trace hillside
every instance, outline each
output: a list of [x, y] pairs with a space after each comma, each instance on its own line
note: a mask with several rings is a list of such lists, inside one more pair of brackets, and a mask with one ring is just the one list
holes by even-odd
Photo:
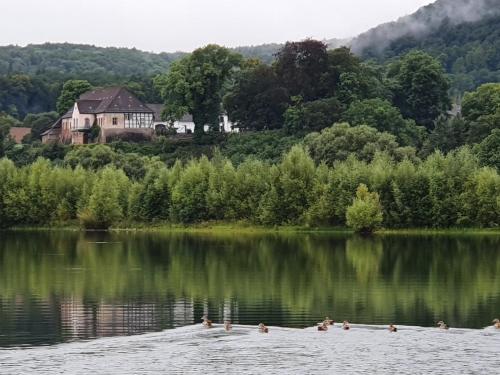
[[41, 75], [53, 77], [76, 77], [83, 79], [95, 80], [104, 75], [109, 75], [122, 77], [139, 76], [150, 76], [166, 70], [171, 62], [184, 54], [176, 53], [169, 54], [165, 53], [159, 54], [144, 52], [135, 49], [117, 48], [104, 48], [87, 45], [69, 44], [57, 44], [47, 43], [40, 45], [29, 45], [25, 47], [13, 46], [6, 46], [0, 47], [0, 75], [20, 74], [35, 75]]
[[451, 75], [452, 85], [456, 91], [461, 92], [472, 89], [485, 82], [495, 82], [500, 81], [500, 0], [439, 0], [434, 3], [420, 9], [414, 14], [401, 18], [397, 21], [379, 26], [353, 39], [351, 47], [354, 52], [365, 58], [373, 58], [382, 62], [401, 55], [413, 49], [420, 49], [428, 52], [441, 60], [447, 71]]

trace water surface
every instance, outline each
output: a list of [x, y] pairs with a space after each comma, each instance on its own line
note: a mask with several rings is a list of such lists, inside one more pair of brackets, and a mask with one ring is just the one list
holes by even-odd
[[317, 234], [283, 234], [277, 235], [233, 234], [214, 235], [178, 234], [85, 233], [62, 232], [58, 233], [2, 232], [0, 240], [0, 348], [52, 345], [87, 339], [141, 334], [192, 326], [206, 312], [216, 323], [228, 319], [241, 326], [254, 326], [262, 321], [273, 327], [292, 328], [307, 328], [328, 315], [338, 321], [346, 319], [361, 325], [386, 325], [392, 322], [399, 325], [430, 327], [442, 319], [455, 328], [482, 329], [500, 314], [500, 236], [389, 236], [366, 239], [354, 236]]

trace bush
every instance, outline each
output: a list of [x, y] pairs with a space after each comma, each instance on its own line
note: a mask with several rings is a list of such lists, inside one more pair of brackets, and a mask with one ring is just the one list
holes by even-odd
[[379, 228], [383, 220], [382, 207], [380, 203], [379, 195], [376, 193], [370, 193], [366, 185], [360, 184], [357, 190], [353, 204], [348, 208], [346, 213], [347, 225], [356, 231], [361, 233], [368, 234], [372, 233], [375, 229]]

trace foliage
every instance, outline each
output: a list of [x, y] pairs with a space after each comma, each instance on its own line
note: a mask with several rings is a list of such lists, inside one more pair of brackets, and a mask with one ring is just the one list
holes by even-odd
[[283, 125], [283, 115], [290, 101], [287, 90], [281, 86], [277, 76], [273, 69], [266, 65], [260, 64], [250, 67], [240, 72], [235, 79], [235, 83], [224, 99], [224, 106], [231, 121], [237, 124], [240, 129], [251, 130], [267, 130], [280, 129]]
[[398, 107], [405, 118], [411, 118], [419, 125], [425, 126], [427, 129], [432, 130], [434, 126], [434, 122], [440, 114], [442, 114], [448, 110], [450, 105], [448, 94], [449, 85], [443, 69], [439, 61], [424, 52], [418, 51], [414, 51], [409, 53], [396, 62], [391, 65], [388, 76], [394, 81], [394, 87], [392, 88], [394, 93], [394, 104]]
[[128, 190], [129, 180], [121, 170], [117, 170], [111, 167], [107, 167], [101, 171], [92, 188], [87, 205], [79, 212], [78, 216], [83, 226], [88, 229], [107, 229], [114, 223], [123, 218], [127, 206], [125, 197]]
[[368, 99], [361, 101], [353, 102], [343, 116], [343, 120], [355, 126], [360, 125], [367, 125], [376, 129], [381, 132], [387, 132], [396, 135], [398, 141], [401, 145], [410, 146], [416, 146], [420, 145], [425, 134], [424, 129], [416, 126], [413, 120], [404, 120], [398, 108], [394, 107], [389, 101], [378, 98], [374, 99]]
[[203, 133], [205, 125], [209, 125], [210, 129], [218, 130], [222, 99], [224, 94], [224, 90], [234, 70], [240, 64], [241, 56], [231, 52], [226, 48], [215, 45], [208, 46], [195, 50], [192, 54], [173, 64], [167, 74], [155, 78], [155, 84], [164, 99], [166, 107], [164, 115], [168, 120], [174, 121], [186, 114], [192, 114], [195, 125], [195, 134]]
[[294, 145], [301, 142], [302, 138], [298, 135], [294, 135], [286, 134], [282, 131], [262, 131], [260, 132], [245, 132], [238, 134], [230, 134], [221, 148], [221, 152], [231, 160], [235, 165], [239, 165], [248, 159], [257, 159], [265, 162], [274, 163], [279, 163], [283, 154], [289, 150]]
[[383, 220], [383, 214], [378, 193], [370, 193], [366, 185], [361, 184], [356, 191], [356, 197], [354, 200], [352, 205], [348, 208], [346, 213], [347, 225], [356, 231], [362, 233], [372, 233], [375, 229], [379, 227]]
[[0, 157], [4, 156], [6, 145], [9, 140], [10, 128], [14, 126], [18, 126], [20, 123], [16, 119], [11, 116], [4, 113], [0, 113]]
[[490, 134], [493, 129], [500, 129], [500, 83], [491, 83], [480, 86], [476, 91], [465, 94], [462, 105], [462, 111], [464, 118], [469, 124], [468, 138], [469, 142], [479, 142]]
[[[484, 0], [472, 3], [466, 0], [439, 1], [421, 9], [414, 14], [392, 23], [382, 25], [354, 39], [352, 44], [355, 52], [366, 58], [375, 58], [379, 61], [389, 61], [399, 57], [413, 50], [422, 50], [439, 59], [450, 76], [452, 89], [456, 95], [474, 89], [483, 83], [500, 81], [500, 73], [498, 65], [500, 58], [500, 47], [498, 43], [500, 39], [500, 17], [496, 0]], [[469, 15], [464, 9], [469, 9], [473, 8]], [[456, 15], [450, 17], [450, 12]], [[440, 9], [444, 6], [449, 9]]]
[[445, 116], [443, 115], [438, 118], [436, 122], [435, 127], [429, 136], [423, 147], [423, 153], [428, 155], [434, 151], [439, 150], [445, 153], [449, 152], [466, 144], [467, 144], [468, 123], [460, 116], [452, 117]]
[[404, 155], [405, 150], [399, 147], [395, 136], [388, 133], [382, 133], [371, 127], [364, 125], [352, 127], [346, 123], [339, 123], [318, 133], [312, 133], [306, 136], [304, 143], [309, 149], [314, 160], [318, 163], [324, 162], [329, 165], [333, 165], [337, 161], [346, 160], [350, 155], [354, 155], [361, 160], [369, 161], [373, 159], [377, 152], [386, 152], [395, 157]]
[[293, 106], [289, 107], [285, 113], [285, 130], [289, 133], [298, 133], [302, 131], [319, 131], [332, 125], [340, 120], [342, 109], [342, 105], [337, 98], [333, 98], [319, 99], [314, 101], [303, 103], [300, 97], [298, 97]]
[[287, 42], [283, 48], [278, 52], [274, 68], [278, 77], [291, 96], [300, 96], [306, 101], [310, 101], [325, 97], [325, 95], [332, 94], [330, 90], [333, 88], [331, 80], [332, 76], [329, 73], [329, 59], [327, 50], [327, 46], [323, 42], [309, 39], [299, 42]]
[[92, 89], [92, 85], [88, 81], [84, 80], [70, 80], [65, 82], [60, 96], [59, 97], [56, 104], [57, 112], [61, 115], [65, 114], [74, 104], [77, 99], [84, 93]]
[[42, 133], [52, 126], [59, 116], [57, 112], [47, 112], [45, 113], [29, 114], [24, 118], [23, 123], [23, 127], [29, 127], [32, 129], [28, 141], [40, 140]]
[[479, 160], [483, 165], [493, 167], [500, 171], [500, 129], [494, 129], [491, 134], [482, 141], [476, 148]]
[[[11, 73], [5, 76], [0, 75], [0, 112], [4, 112], [19, 119], [23, 118], [29, 113], [47, 112], [53, 110], [58, 88], [40, 77], [32, 77], [27, 75]], [[0, 66], [4, 62], [0, 57]]]
[[[27, 166], [17, 167], [7, 159], [0, 160], [0, 222], [2, 226], [23, 225], [45, 225], [79, 219], [83, 226], [91, 228], [102, 228], [128, 221], [141, 222], [163, 221], [188, 224], [212, 220], [241, 221], [265, 225], [325, 225], [346, 226], [348, 208], [353, 205], [353, 194], [361, 184], [366, 185], [370, 192], [377, 193], [383, 218], [382, 225], [388, 228], [499, 227], [500, 178], [497, 169], [482, 167], [481, 153], [466, 147], [444, 154], [435, 151], [423, 161], [413, 158], [391, 157], [390, 153], [378, 151], [364, 161], [351, 155], [345, 160], [336, 160], [329, 164], [316, 164], [303, 146], [295, 145], [275, 165], [249, 158], [237, 166], [216, 150], [211, 160], [205, 157], [194, 159], [186, 164], [177, 161], [170, 169], [155, 158], [147, 158], [143, 167], [144, 173], [128, 173], [133, 179], [128, 178], [117, 160], [122, 160], [118, 152], [112, 150], [108, 164], [98, 164], [90, 157], [86, 168], [55, 165], [42, 158]], [[355, 205], [350, 214], [355, 221], [366, 213], [366, 206], [360, 203]], [[376, 214], [366, 216], [378, 222], [378, 210]], [[100, 150], [98, 154], [104, 158], [107, 154]], [[362, 132], [376, 132], [361, 128]]]

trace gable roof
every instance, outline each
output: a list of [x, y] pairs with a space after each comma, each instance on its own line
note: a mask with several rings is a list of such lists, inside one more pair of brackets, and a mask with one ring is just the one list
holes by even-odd
[[154, 114], [154, 111], [142, 102], [125, 88], [123, 87], [109, 87], [107, 88], [97, 89], [89, 91], [81, 95], [77, 102], [78, 109], [82, 113], [90, 113], [94, 114], [99, 113], [124, 113], [129, 112], [150, 113]]
[[79, 100], [75, 103], [77, 103], [78, 111], [83, 114], [88, 113], [95, 113], [95, 112], [98, 108], [100, 106], [101, 102], [100, 100]]
[[155, 104], [147, 103], [149, 104], [145, 104], [154, 112], [154, 120], [158, 122], [161, 121], [162, 121], [162, 113], [165, 107], [165, 105], [163, 104]]

